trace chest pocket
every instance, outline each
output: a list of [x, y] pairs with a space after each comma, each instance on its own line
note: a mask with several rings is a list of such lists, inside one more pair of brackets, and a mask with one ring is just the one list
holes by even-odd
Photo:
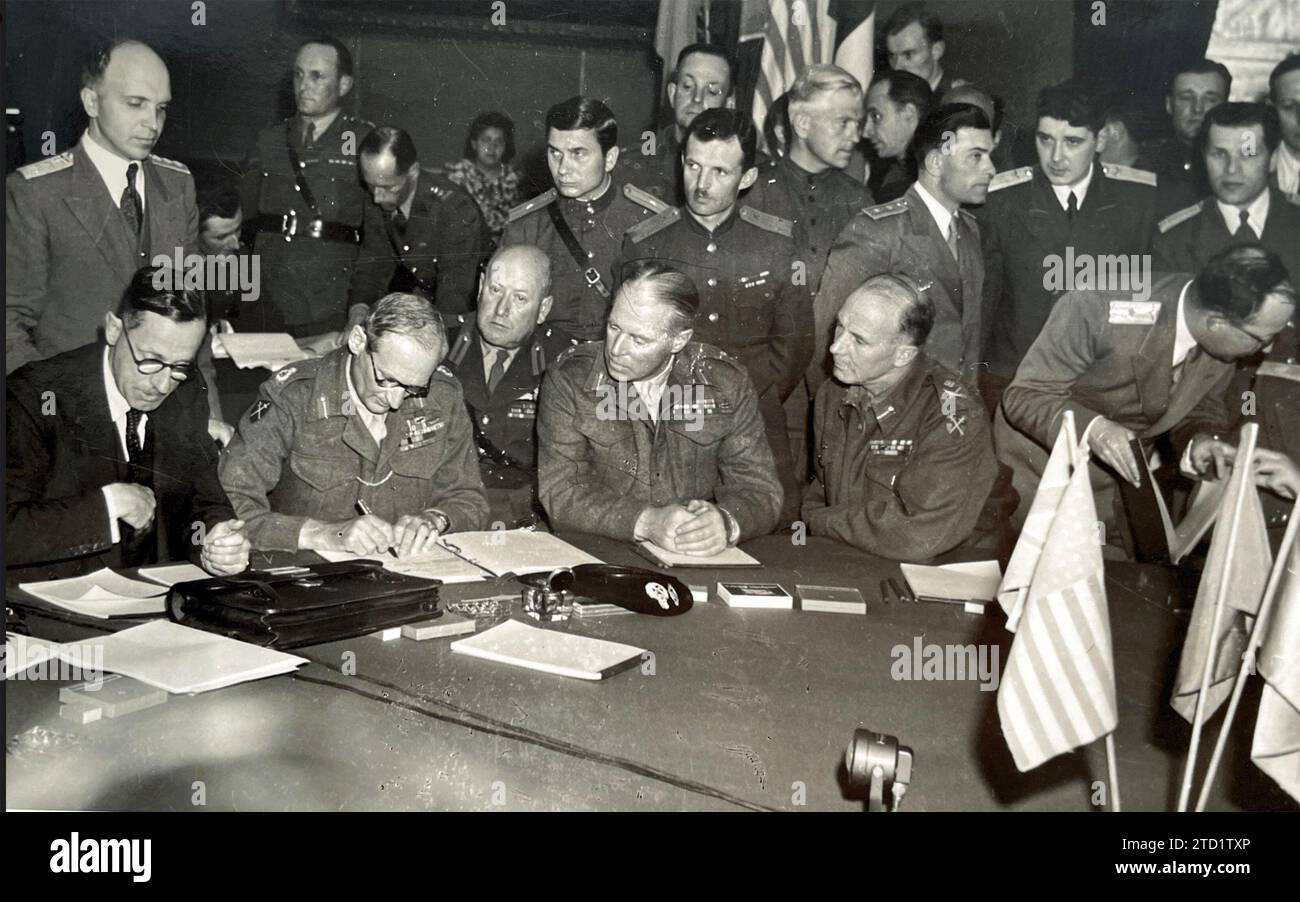
[[417, 419], [407, 419], [399, 426], [400, 438], [396, 451], [391, 456], [389, 464], [394, 472], [405, 477], [417, 479], [429, 479], [445, 456], [447, 421], [442, 417], [429, 419], [421, 417]]
[[640, 426], [629, 422], [594, 418], [580, 418], [574, 424], [577, 431], [590, 441], [589, 460], [599, 468], [635, 475], [638, 468], [638, 454], [632, 429]]
[[318, 492], [329, 492], [352, 482], [359, 473], [359, 458], [354, 455], [346, 458], [312, 456], [293, 452], [290, 457], [290, 469], [299, 479]]

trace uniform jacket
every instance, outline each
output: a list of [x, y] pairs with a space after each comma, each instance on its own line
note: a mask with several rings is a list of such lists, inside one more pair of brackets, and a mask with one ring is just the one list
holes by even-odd
[[746, 205], [793, 222], [797, 260], [804, 261], [808, 288], [816, 293], [833, 242], [856, 212], [875, 203], [867, 188], [842, 170], [832, 168], [817, 174], [807, 173], [787, 156], [766, 164], [744, 198]]
[[[94, 343], [25, 366], [7, 379], [6, 562], [8, 569], [23, 568], [24, 581], [72, 576], [103, 568], [127, 567], [122, 544], [112, 544], [104, 485], [128, 481], [128, 464], [110, 414], [103, 376], [104, 344]], [[157, 507], [152, 536], [143, 536], [146, 562], [197, 559], [201, 546], [193, 543], [197, 521], [209, 528], [235, 516], [217, 478], [217, 449], [207, 430], [209, 411], [206, 384], [195, 374], [179, 385], [145, 421], [145, 453], [153, 458], [141, 481], [154, 491]]]
[[631, 261], [646, 258], [665, 260], [691, 277], [701, 296], [694, 331], [694, 339], [717, 347], [740, 359], [748, 370], [757, 394], [785, 400], [802, 377], [811, 356], [812, 310], [808, 287], [795, 283], [793, 270], [796, 257], [792, 223], [745, 205], [734, 208], [730, 216], [710, 232], [684, 208], [671, 208], [632, 230], [624, 242], [620, 270]]
[[6, 179], [6, 373], [26, 363], [95, 342], [106, 311], [114, 310], [134, 273], [160, 253], [172, 259], [178, 246], [188, 254], [196, 251], [198, 221], [193, 180], [185, 165], [152, 155], [142, 164], [145, 182], [145, 215], [138, 241], [81, 144], [59, 155], [22, 167]]
[[279, 231], [261, 231], [254, 238], [254, 250], [262, 257], [263, 298], [280, 313], [291, 332], [301, 333], [299, 326], [315, 325], [334, 317], [340, 326], [345, 315], [351, 277], [358, 250], [357, 243], [313, 238], [305, 234], [307, 221], [314, 218], [297, 188], [288, 148], [291, 144], [300, 157], [302, 175], [310, 187], [322, 220], [357, 229], [362, 227], [365, 207], [370, 201], [358, 175], [357, 149], [374, 125], [342, 111], [309, 148], [303, 144], [303, 120], [298, 114], [261, 131], [245, 164], [242, 191], [242, 206], [246, 222], [265, 214], [281, 217], [295, 210], [300, 231], [288, 241]]
[[958, 209], [959, 243], [965, 242], [960, 269], [940, 229], [913, 186], [897, 201], [866, 208], [855, 215], [833, 246], [814, 306], [816, 343], [809, 373], [810, 385], [819, 385], [825, 378], [835, 318], [845, 299], [870, 276], [901, 271], [916, 279], [935, 304], [935, 322], [926, 344], [926, 355], [970, 382], [974, 367], [980, 362], [981, 308], [984, 273], [980, 245], [980, 229], [974, 217], [963, 209]]
[[258, 400], [241, 419], [238, 432], [220, 461], [220, 476], [237, 514], [247, 522], [249, 538], [255, 549], [296, 551], [303, 520], [340, 521], [357, 517], [357, 501], [363, 499], [376, 516], [393, 523], [401, 516], [436, 508], [450, 518], [450, 531], [482, 529], [488, 512], [460, 385], [441, 367], [433, 376], [428, 397], [407, 400], [387, 417], [387, 435], [378, 446], [352, 405], [345, 372], [352, 355], [343, 347], [320, 358], [285, 367], [260, 387]]
[[872, 554], [896, 560], [923, 561], [954, 548], [971, 535], [998, 473], [987, 416], [980, 402], [954, 375], [920, 355], [900, 382], [883, 397], [871, 399], [864, 388], [828, 380], [819, 388], [815, 410], [816, 476], [805, 496], [802, 513], [810, 534], [830, 536]]
[[[1166, 272], [1199, 272], [1212, 256], [1236, 242], [1232, 232], [1238, 228], [1238, 222], [1227, 225], [1213, 197], [1209, 197], [1170, 215], [1160, 222], [1153, 246], [1153, 257], [1156, 270]], [[1258, 224], [1251, 224], [1259, 234], [1260, 243], [1278, 255], [1294, 281], [1300, 277], [1300, 207], [1275, 188], [1270, 188], [1269, 211], [1261, 233]]]
[[[634, 225], [663, 209], [665, 205], [652, 195], [615, 177], [605, 193], [590, 202], [560, 197], [554, 188], [512, 210], [501, 241], [502, 247], [518, 244], [535, 244], [548, 255], [552, 263], [554, 304], [547, 322], [581, 340], [602, 339], [616, 277], [615, 268], [626, 232]], [[588, 259], [590, 266], [579, 267], [556, 230], [546, 208], [556, 204]], [[609, 295], [604, 297], [583, 275], [588, 267], [598, 273]]]
[[362, 242], [351, 285], [351, 302], [371, 304], [390, 291], [419, 292], [432, 300], [441, 313], [463, 313], [474, 306], [480, 264], [491, 251], [491, 237], [477, 203], [463, 188], [450, 182], [437, 170], [423, 169], [418, 178], [409, 216], [404, 229], [398, 229], [378, 205], [368, 201], [365, 205]]
[[[1294, 461], [1300, 464], [1300, 333], [1293, 318], [1288, 327], [1275, 341], [1266, 361], [1256, 370], [1253, 388], [1256, 394], [1256, 419], [1260, 426], [1259, 446], [1286, 454]], [[1269, 492], [1261, 492], [1267, 525], [1272, 529], [1284, 529], [1293, 503]]]
[[736, 519], [742, 540], [770, 532], [776, 524], [783, 497], [755, 396], [744, 367], [720, 350], [694, 341], [676, 356], [661, 401], [661, 419], [656, 427], [645, 414], [631, 384], [611, 380], [605, 367], [603, 342], [591, 342], [568, 351], [549, 369], [541, 394], [538, 424], [539, 456], [539, 495], [553, 525], [559, 530], [572, 529], [631, 541], [638, 517], [645, 508], [698, 499], [712, 501]]
[[1156, 201], [1156, 217], [1161, 218], [1192, 203], [1209, 193], [1209, 184], [1203, 163], [1196, 158], [1194, 148], [1173, 134], [1155, 140], [1143, 142], [1141, 158], [1150, 164], [1158, 179]]
[[985, 265], [983, 322], [985, 334], [983, 343], [993, 374], [1009, 380], [1040, 330], [1055, 302], [1065, 291], [1044, 288], [1045, 259], [1056, 254], [1064, 265], [1087, 256], [1124, 255], [1132, 264], [1134, 255], [1147, 255], [1154, 227], [1155, 178], [1152, 174], [1094, 160], [1093, 173], [1087, 192], [1071, 222], [1040, 167], [1024, 167], [999, 174], [992, 182], [987, 203], [978, 213]]

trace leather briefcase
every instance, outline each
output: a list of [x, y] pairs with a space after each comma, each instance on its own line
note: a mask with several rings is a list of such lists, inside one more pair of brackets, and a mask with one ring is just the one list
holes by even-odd
[[389, 572], [378, 561], [360, 560], [316, 565], [289, 573], [248, 572], [234, 576], [179, 583], [170, 588], [167, 614], [174, 622], [262, 646], [283, 649], [346, 639], [413, 622], [438, 618], [438, 589], [442, 582]]

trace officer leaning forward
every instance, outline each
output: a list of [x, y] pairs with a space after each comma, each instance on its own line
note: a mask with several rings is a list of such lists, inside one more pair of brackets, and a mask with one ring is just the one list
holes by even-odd
[[342, 329], [345, 321], [349, 286], [357, 253], [366, 195], [357, 173], [357, 149], [374, 125], [341, 111], [341, 100], [352, 89], [352, 57], [344, 45], [332, 37], [304, 42], [295, 59], [293, 81], [297, 115], [262, 131], [244, 169], [243, 206], [262, 265], [264, 307], [261, 328], [285, 330], [299, 338]]
[[574, 97], [552, 107], [547, 114], [547, 163], [556, 187], [511, 210], [500, 246], [531, 244], [543, 249], [552, 262], [554, 303], [550, 323], [582, 341], [601, 339], [612, 296], [613, 272], [625, 233], [635, 224], [668, 207], [652, 195], [612, 175], [619, 157], [616, 118], [606, 105], [594, 98]]

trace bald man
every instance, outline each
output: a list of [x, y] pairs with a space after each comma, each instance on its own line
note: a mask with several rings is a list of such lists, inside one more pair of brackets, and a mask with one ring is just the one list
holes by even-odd
[[106, 313], [115, 309], [136, 270], [158, 256], [191, 253], [197, 250], [198, 217], [193, 180], [185, 165], [151, 154], [164, 126], [171, 90], [168, 71], [162, 59], [149, 47], [136, 41], [122, 41], [97, 51], [83, 67], [80, 98], [90, 123], [76, 146], [60, 154], [20, 168], [6, 179], [6, 373], [32, 360], [42, 359], [95, 341]]
[[454, 340], [445, 364], [460, 380], [477, 445], [480, 470], [490, 506], [490, 521], [511, 528], [536, 522], [542, 511], [537, 503], [536, 420], [538, 391], [548, 365], [574, 342], [562, 330], [543, 325], [553, 305], [551, 258], [534, 245], [513, 245], [497, 250], [480, 276], [476, 320], [464, 326]]
[[809, 534], [828, 536], [877, 556], [901, 561], [924, 562], [961, 544], [985, 538], [977, 527], [998, 475], [988, 419], [981, 405], [955, 374], [930, 360], [922, 350], [935, 318], [933, 303], [912, 278], [898, 273], [871, 277], [849, 295], [838, 312], [831, 354], [834, 362], [833, 379], [822, 383], [815, 402], [815, 478], [805, 495], [802, 511]]

